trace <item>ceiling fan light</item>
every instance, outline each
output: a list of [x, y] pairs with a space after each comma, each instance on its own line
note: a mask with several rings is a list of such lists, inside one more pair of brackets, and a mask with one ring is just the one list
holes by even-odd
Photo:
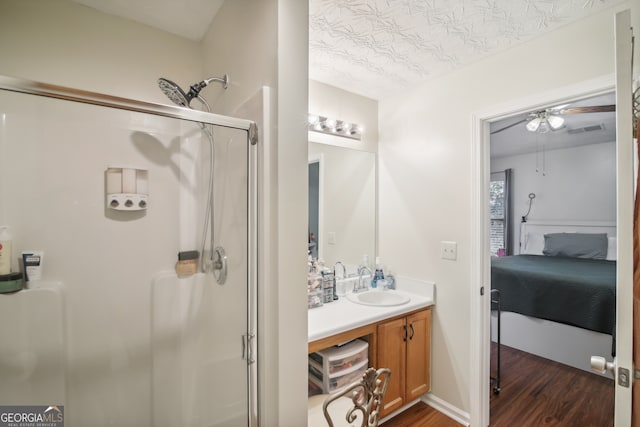
[[541, 120], [541, 121], [537, 130], [540, 133], [546, 133], [550, 131], [550, 129], [549, 122], [546, 120]]
[[540, 118], [536, 117], [527, 123], [526, 127], [528, 131], [532, 132], [536, 132], [538, 129], [542, 121]]
[[561, 116], [550, 115], [547, 120], [548, 120], [548, 123], [552, 129], [556, 130], [560, 128], [564, 123], [564, 118], [560, 117]]

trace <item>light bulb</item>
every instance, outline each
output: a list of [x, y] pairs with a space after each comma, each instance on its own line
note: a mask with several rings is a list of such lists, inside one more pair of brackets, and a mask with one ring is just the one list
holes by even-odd
[[311, 114], [309, 114], [308, 117], [308, 124], [313, 125], [317, 125], [315, 124], [319, 123], [319, 116]]
[[527, 123], [526, 127], [528, 131], [533, 132], [537, 131], [542, 121], [540, 118], [537, 117]]
[[540, 133], [546, 133], [550, 131], [550, 127], [548, 122], [546, 120], [542, 120], [537, 130]]
[[325, 127], [331, 130], [335, 130], [336, 126], [336, 120], [327, 118], [324, 122]]
[[548, 122], [551, 127], [551, 128], [555, 130], [561, 128], [564, 123], [564, 118], [560, 117], [561, 116], [550, 115], [548, 118]]

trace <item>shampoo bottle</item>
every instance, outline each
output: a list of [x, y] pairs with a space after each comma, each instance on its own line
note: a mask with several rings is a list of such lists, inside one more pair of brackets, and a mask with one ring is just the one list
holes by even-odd
[[10, 231], [8, 226], [0, 226], [0, 275], [11, 274], [12, 245], [12, 241]]

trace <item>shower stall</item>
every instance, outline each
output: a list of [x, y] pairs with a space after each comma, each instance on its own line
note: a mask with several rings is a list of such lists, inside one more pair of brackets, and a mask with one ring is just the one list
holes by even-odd
[[[23, 291], [0, 294], [0, 406], [48, 405], [60, 408], [68, 426], [257, 426], [257, 191], [257, 127], [251, 121], [180, 107], [150, 103], [8, 77], [0, 76], [0, 225], [9, 225], [12, 237], [12, 271], [21, 271], [21, 252], [43, 251], [42, 279], [26, 282]], [[178, 253], [195, 253], [212, 262], [212, 267], [177, 275]], [[122, 171], [122, 206], [111, 198], [112, 171]], [[145, 203], [131, 203], [130, 196], [141, 193]]]

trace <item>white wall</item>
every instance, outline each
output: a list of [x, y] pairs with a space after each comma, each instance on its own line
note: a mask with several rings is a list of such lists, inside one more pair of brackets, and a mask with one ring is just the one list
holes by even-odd
[[[380, 138], [379, 235], [381, 256], [396, 267], [399, 274], [436, 281], [436, 303], [433, 320], [432, 349], [432, 393], [463, 411], [471, 411], [470, 391], [471, 387], [471, 329], [479, 326], [471, 323], [470, 315], [472, 290], [470, 286], [471, 264], [470, 259], [471, 225], [474, 218], [470, 217], [473, 182], [470, 174], [472, 146], [471, 114], [487, 108], [580, 82], [614, 74], [613, 33], [614, 11], [621, 10], [621, 6], [559, 29], [551, 33], [500, 54], [493, 56], [380, 102]], [[458, 257], [456, 261], [441, 260], [439, 254], [441, 240], [458, 241]]]
[[[528, 193], [536, 193], [528, 219], [542, 221], [562, 220], [567, 221], [616, 221], [616, 150], [615, 141], [564, 149], [545, 151], [544, 174], [542, 168], [541, 155], [534, 153], [491, 159], [491, 170], [495, 172], [511, 168], [513, 172], [512, 192], [513, 202], [514, 247], [517, 254], [519, 246], [519, 224], [529, 207]], [[540, 165], [539, 172], [536, 172], [536, 165]]]
[[157, 78], [165, 77], [187, 87], [202, 78], [202, 59], [199, 43], [130, 21], [100, 13], [92, 9], [69, 1], [55, 0], [3, 0], [0, 4], [0, 51], [3, 55], [0, 68], [2, 74], [130, 98], [162, 103], [167, 103], [166, 97], [157, 89]]

